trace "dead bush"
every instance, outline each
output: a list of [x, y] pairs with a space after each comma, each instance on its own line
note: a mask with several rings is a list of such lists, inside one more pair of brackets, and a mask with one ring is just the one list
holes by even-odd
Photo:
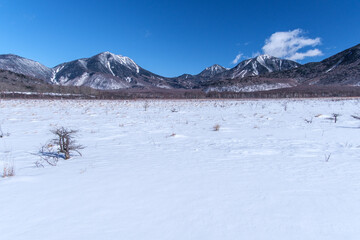
[[220, 126], [221, 125], [217, 124], [213, 126], [213, 131], [219, 131], [220, 130]]
[[84, 146], [77, 144], [76, 140], [74, 139], [76, 135], [78, 132], [78, 130], [68, 129], [64, 127], [61, 127], [50, 131], [56, 136], [56, 138], [52, 140], [52, 143], [57, 146], [58, 146], [58, 152], [64, 154], [64, 159], [66, 160], [71, 158], [73, 152], [77, 152], [81, 157], [82, 155], [80, 151], [82, 149], [84, 149]]
[[330, 154], [325, 154], [325, 162], [329, 162], [331, 156], [331, 152]]
[[0, 138], [6, 137], [11, 135], [8, 133], [4, 133], [0, 124]]
[[148, 101], [145, 101], [143, 107], [145, 112], [146, 110], [147, 112], [147, 108], [148, 109], [150, 105]]
[[8, 161], [10, 162], [5, 163], [3, 167], [2, 177], [4, 178], [6, 177], [10, 177], [15, 176], [15, 165], [13, 161]]
[[76, 142], [75, 137], [78, 132], [78, 130], [69, 129], [64, 127], [60, 127], [52, 130], [51, 131], [56, 137], [52, 140], [42, 146], [36, 155], [37, 155], [41, 158], [35, 162], [36, 167], [44, 167], [45, 162], [46, 163], [52, 166], [56, 166], [60, 159], [68, 160], [73, 156], [74, 152], [81, 156], [82, 156], [80, 150], [85, 148]]
[[44, 163], [46, 163], [52, 166], [56, 166], [60, 158], [64, 158], [58, 151], [54, 145], [50, 142], [41, 147], [37, 155], [41, 158], [35, 162], [36, 167], [44, 167]]
[[305, 122], [311, 124], [313, 122], [313, 118], [309, 119], [304, 119]]
[[333, 118], [335, 123], [336, 123], [339, 116], [342, 116], [340, 114], [334, 113], [332, 115]]

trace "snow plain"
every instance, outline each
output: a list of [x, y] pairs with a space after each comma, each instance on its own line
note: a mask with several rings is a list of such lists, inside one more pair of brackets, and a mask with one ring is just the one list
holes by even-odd
[[[360, 115], [360, 100], [328, 100], [201, 101], [149, 101], [149, 108], [144, 112], [144, 101], [28, 100], [1, 100], [0, 105], [0, 123], [3, 132], [11, 134], [0, 139], [0, 166], [9, 161], [15, 161], [16, 177], [0, 178], [0, 239], [22, 240], [121, 239], [277, 239], [360, 239], [360, 120], [352, 119], [351, 115]], [[82, 151], [83, 156], [60, 162], [56, 167], [35, 168], [34, 163], [39, 158], [31, 153], [37, 153], [40, 146], [52, 137], [50, 130], [58, 126], [65, 126], [80, 130], [78, 141], [87, 147]], [[337, 123], [327, 119], [333, 113], [341, 114]], [[220, 131], [212, 131], [215, 124], [220, 124]], [[313, 121], [308, 124], [304, 119]]]

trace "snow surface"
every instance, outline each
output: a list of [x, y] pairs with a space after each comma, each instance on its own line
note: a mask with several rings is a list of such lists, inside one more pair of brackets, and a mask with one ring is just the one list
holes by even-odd
[[[0, 105], [0, 121], [2, 132], [11, 134], [0, 139], [0, 166], [8, 161], [15, 161], [16, 177], [0, 178], [0, 221], [1, 239], [25, 240], [120, 239], [275, 239], [317, 239], [359, 239], [360, 201], [360, 122], [349, 115], [360, 115], [359, 100], [336, 101], [332, 100], [202, 101], [148, 101], [149, 107], [144, 111], [144, 101], [10, 100], [1, 100]], [[60, 162], [56, 167], [35, 168], [33, 163], [39, 158], [34, 155], [42, 144], [53, 137], [49, 131], [57, 126], [66, 126], [80, 130], [78, 141], [87, 147], [82, 151], [83, 156]], [[328, 119], [333, 112], [341, 114], [337, 123]], [[220, 131], [212, 131], [215, 124], [220, 124]], [[330, 156], [329, 161], [325, 161], [325, 156]], [[312, 120], [309, 124], [303, 119]]]

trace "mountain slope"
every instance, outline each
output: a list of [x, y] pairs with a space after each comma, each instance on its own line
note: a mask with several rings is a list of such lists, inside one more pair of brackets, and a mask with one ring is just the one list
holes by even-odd
[[30, 76], [35, 78], [44, 80], [49, 81], [52, 75], [52, 69], [47, 67], [43, 65], [38, 62], [28, 59], [15, 55], [11, 54], [8, 54], [4, 55], [0, 55], [0, 69], [9, 71]]
[[235, 67], [221, 74], [216, 76], [223, 79], [228, 78], [232, 79], [237, 78], [243, 78], [249, 76], [255, 76], [262, 75], [268, 73], [279, 71], [289, 70], [290, 69], [297, 68], [302, 65], [290, 60], [281, 59], [267, 55], [262, 55], [246, 60], [245, 60], [240, 63]]
[[303, 84], [328, 85], [332, 84], [349, 85], [359, 85], [360, 81], [360, 44], [348, 49], [347, 49], [320, 62], [309, 63], [305, 64], [298, 68], [287, 71], [266, 75], [263, 77], [269, 78], [284, 79], [286, 78], [295, 80], [299, 84]]

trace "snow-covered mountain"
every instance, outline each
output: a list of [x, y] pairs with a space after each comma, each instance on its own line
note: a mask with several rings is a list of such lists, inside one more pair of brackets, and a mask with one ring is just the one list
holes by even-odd
[[311, 62], [286, 71], [280, 71], [262, 75], [258, 77], [264, 79], [266, 78], [274, 80], [283, 79], [292, 80], [298, 84], [309, 85], [337, 85], [360, 86], [360, 44], [359, 44], [323, 60], [320, 62]]
[[130, 58], [108, 52], [104, 52], [89, 58], [79, 59], [74, 61], [61, 64], [53, 68], [53, 74], [50, 80], [54, 83], [63, 85], [80, 86], [87, 86], [98, 89], [117, 89], [137, 87], [148, 87], [171, 88], [163, 78], [144, 69], [139, 66]]
[[247, 60], [245, 60], [240, 63], [235, 67], [217, 76], [223, 78], [228, 78], [232, 79], [237, 78], [243, 78], [249, 76], [256, 76], [271, 72], [282, 71], [292, 69], [302, 65], [293, 61], [278, 58], [267, 55], [261, 55]]
[[213, 66], [208, 67], [202, 71], [198, 74], [194, 75], [188, 74], [184, 74], [177, 77], [172, 78], [167, 81], [172, 82], [170, 83], [175, 84], [181, 88], [185, 88], [189, 89], [194, 88], [198, 88], [203, 84], [214, 79], [215, 76], [229, 70], [229, 69], [226, 68], [217, 64], [211, 65]]
[[360, 44], [319, 62], [309, 63], [302, 65], [293, 61], [278, 58], [267, 55], [262, 55], [243, 61], [230, 70], [217, 64], [208, 67], [196, 75], [184, 74], [178, 77], [168, 78], [157, 75], [140, 67], [130, 58], [108, 52], [104, 52], [89, 58], [85, 58], [61, 64], [53, 68], [49, 68], [37, 62], [14, 55], [0, 55], [0, 69], [6, 70], [28, 76], [35, 79], [40, 79], [51, 84], [69, 86], [86, 86], [97, 89], [106, 90], [111, 90], [132, 88], [151, 89], [193, 89], [221, 91], [256, 91], [305, 85], [339, 85], [360, 86]]
[[61, 64], [53, 68], [49, 68], [35, 61], [18, 56], [9, 54], [5, 55], [0, 55], [0, 69], [7, 70], [12, 72], [26, 75], [34, 78], [43, 80], [49, 83], [70, 86], [86, 86], [97, 89], [109, 90], [138, 87], [143, 88], [171, 88], [164, 78], [148, 71], [140, 67], [131, 59], [127, 57], [113, 54], [109, 52], [103, 52], [92, 57], [77, 60]]
[[209, 67], [204, 70], [199, 74], [196, 76], [207, 77], [212, 77], [220, 73], [222, 73], [228, 70], [230, 70], [226, 68], [217, 64], [215, 64]]
[[38, 62], [28, 59], [15, 55], [11, 54], [8, 54], [4, 55], [0, 55], [0, 69], [5, 70], [7, 70], [16, 73], [22, 74], [39, 79], [47, 81], [49, 81], [52, 75], [53, 70], [52, 69], [45, 66]]
[[[262, 64], [262, 69], [266, 68], [269, 72], [255, 72], [253, 66], [259, 66], [259, 63], [262, 63], [264, 58], [260, 56], [255, 59], [246, 60], [233, 69], [225, 73], [232, 73], [223, 79], [210, 82], [201, 87], [207, 91], [228, 91], [232, 92], [261, 91], [273, 89], [294, 87], [297, 86], [301, 87], [314, 86], [332, 86], [337, 87], [352, 86], [350, 87], [360, 86], [360, 44], [329, 57], [320, 62], [313, 62], [302, 65], [294, 65], [292, 61], [284, 60], [274, 60], [275, 66], [282, 66], [279, 68], [267, 69], [270, 65], [266, 63], [266, 67]], [[247, 70], [246, 66], [251, 66]], [[249, 75], [241, 75], [244, 73]], [[269, 59], [273, 59], [271, 56]], [[311, 88], [306, 89], [311, 90]]]
[[128, 88], [164, 88], [168, 89], [175, 88], [200, 88], [203, 84], [221, 79], [232, 79], [242, 77], [259, 75], [270, 72], [286, 70], [298, 67], [300, 64], [287, 60], [280, 59], [266, 55], [262, 55], [242, 62], [232, 69], [228, 69], [217, 64], [211, 66], [196, 75], [185, 74], [175, 78], [170, 78], [162, 77], [144, 69], [139, 66], [130, 58], [108, 52], [104, 52], [89, 58], [78, 59], [70, 62], [63, 63], [53, 68], [49, 68], [37, 62], [14, 55], [0, 55], [0, 69], [8, 70], [44, 80], [50, 83], [55, 84], [69, 86], [86, 86], [97, 89], [108, 90], [112, 90]]
[[235, 79], [244, 78], [250, 76], [256, 76], [268, 73], [287, 70], [299, 67], [301, 64], [289, 60], [281, 59], [267, 55], [262, 55], [243, 61], [233, 68], [229, 69], [216, 64], [207, 68], [197, 75], [193, 75], [185, 74], [173, 79], [179, 84], [184, 87], [189, 88], [202, 88], [205, 86], [211, 85], [212, 83], [216, 84], [220, 81], [226, 79]]

